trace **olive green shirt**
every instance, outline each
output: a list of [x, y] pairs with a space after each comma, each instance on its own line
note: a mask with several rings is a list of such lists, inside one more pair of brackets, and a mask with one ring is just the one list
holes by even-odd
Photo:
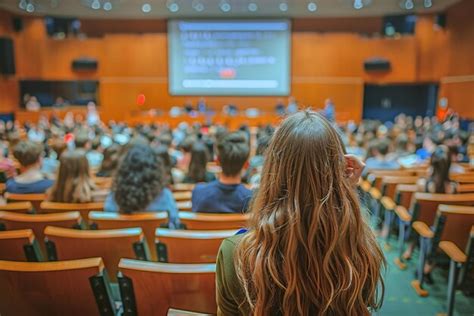
[[216, 298], [217, 296], [218, 315], [232, 316], [233, 315], [250, 315], [248, 304], [242, 304], [245, 300], [244, 292], [236, 274], [234, 263], [234, 250], [244, 234], [240, 234], [228, 238], [223, 241], [220, 247], [217, 260], [216, 275], [217, 289]]

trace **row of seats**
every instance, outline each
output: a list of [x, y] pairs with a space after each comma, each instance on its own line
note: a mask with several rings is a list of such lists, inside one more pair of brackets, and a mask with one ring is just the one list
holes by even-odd
[[450, 276], [448, 282], [447, 299], [448, 315], [452, 315], [453, 311], [455, 290], [461, 286], [466, 279], [467, 273], [472, 267], [469, 263], [474, 257], [474, 193], [465, 193], [473, 191], [474, 176], [470, 174], [465, 174], [456, 178], [459, 194], [435, 194], [418, 192], [416, 170], [399, 170], [395, 171], [379, 170], [372, 170], [366, 180], [360, 183], [360, 187], [369, 199], [369, 204], [373, 210], [374, 225], [384, 218], [383, 228], [386, 249], [391, 250], [390, 239], [393, 225], [398, 225], [398, 255], [395, 263], [402, 271], [408, 267], [403, 257], [405, 246], [408, 240], [419, 239], [420, 245], [420, 254], [417, 266], [418, 274], [418, 279], [413, 281], [412, 285], [419, 296], [428, 296], [429, 292], [424, 288], [424, 276], [423, 269], [428, 255], [431, 259], [439, 255], [440, 250], [451, 259]]
[[[49, 315], [53, 316], [76, 315], [169, 315], [169, 308], [208, 314], [216, 314], [215, 287], [215, 264], [177, 264], [148, 262], [121, 258], [113, 271], [118, 271], [118, 282], [120, 294], [114, 295], [113, 284], [109, 284], [109, 272], [100, 256], [77, 260], [50, 262], [24, 262], [0, 261], [0, 310], [3, 315]], [[186, 315], [189, 313], [179, 312], [172, 315]]]

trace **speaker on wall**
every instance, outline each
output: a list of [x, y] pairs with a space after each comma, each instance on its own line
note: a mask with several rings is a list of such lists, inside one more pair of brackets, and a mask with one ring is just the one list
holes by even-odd
[[372, 58], [364, 61], [364, 70], [367, 72], [380, 72], [389, 71], [391, 68], [391, 64], [389, 60], [382, 58]]
[[19, 32], [23, 30], [23, 21], [21, 17], [13, 17], [12, 20], [12, 25], [13, 29], [15, 32]]
[[7, 75], [15, 75], [15, 65], [14, 50], [13, 39], [5, 37], [0, 37], [0, 74]]
[[75, 71], [93, 71], [97, 70], [98, 66], [98, 64], [97, 60], [93, 59], [86, 58], [83, 58], [79, 59], [73, 60], [72, 65], [72, 69]]

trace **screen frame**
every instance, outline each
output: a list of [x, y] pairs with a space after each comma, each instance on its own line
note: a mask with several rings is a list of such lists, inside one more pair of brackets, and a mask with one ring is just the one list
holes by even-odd
[[[192, 97], [200, 96], [205, 97], [244, 97], [242, 98], [251, 97], [286, 97], [291, 96], [292, 90], [292, 19], [288, 18], [271, 17], [255, 18], [237, 18], [239, 17], [225, 19], [223, 18], [184, 18], [175, 18], [167, 20], [167, 66], [168, 76], [167, 80], [168, 86], [168, 93], [170, 96], [183, 97], [187, 96]], [[287, 86], [284, 92], [267, 94], [255, 93], [238, 94], [232, 93], [213, 93], [211, 94], [207, 93], [203, 94], [197, 93], [178, 93], [172, 90], [172, 83], [174, 79], [174, 74], [171, 57], [172, 55], [171, 35], [170, 34], [171, 24], [179, 21], [190, 22], [196, 21], [221, 22], [260, 22], [265, 21], [286, 22], [288, 26], [288, 42], [287, 65]]]

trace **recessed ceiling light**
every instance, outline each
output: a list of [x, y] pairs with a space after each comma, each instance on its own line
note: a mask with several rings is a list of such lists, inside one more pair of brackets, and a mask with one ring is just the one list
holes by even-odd
[[27, 1], [25, 0], [21, 0], [19, 3], [19, 8], [23, 10], [25, 10], [27, 6]]
[[103, 5], [103, 9], [106, 11], [108, 11], [112, 10], [112, 3], [110, 2], [105, 2]]
[[432, 0], [424, 0], [424, 7], [427, 8], [431, 8], [433, 4], [432, 5]]
[[406, 0], [405, 3], [405, 9], [410, 10], [414, 8], [414, 5], [413, 0]]
[[308, 11], [313, 12], [315, 12], [317, 10], [317, 6], [315, 2], [309, 2], [307, 6]]
[[258, 10], [258, 8], [257, 4], [252, 2], [253, 3], [249, 3], [248, 6], [248, 10], [252, 12], [254, 12]]
[[147, 13], [151, 12], [151, 8], [152, 9], [150, 4], [148, 3], [146, 3], [142, 5], [142, 11], [143, 13]]
[[28, 3], [26, 7], [26, 11], [30, 13], [34, 12], [35, 11], [35, 7], [32, 3]]
[[203, 4], [199, 2], [199, 3], [194, 4], [193, 7], [196, 11], [200, 12], [204, 11], [204, 6]]
[[170, 12], [174, 12], [172, 13], [179, 11], [179, 5], [176, 3], [171, 3], [168, 8]]
[[283, 2], [279, 4], [279, 7], [280, 11], [285, 12], [288, 10], [288, 4], [284, 2]]
[[354, 0], [354, 8], [358, 10], [363, 8], [363, 4], [362, 0]]
[[101, 5], [99, 1], [98, 0], [94, 0], [91, 4], [91, 8], [96, 10], [100, 9]]
[[227, 12], [231, 11], [231, 5], [229, 3], [225, 2], [224, 2], [222, 3], [221, 3], [220, 7], [223, 12]]

